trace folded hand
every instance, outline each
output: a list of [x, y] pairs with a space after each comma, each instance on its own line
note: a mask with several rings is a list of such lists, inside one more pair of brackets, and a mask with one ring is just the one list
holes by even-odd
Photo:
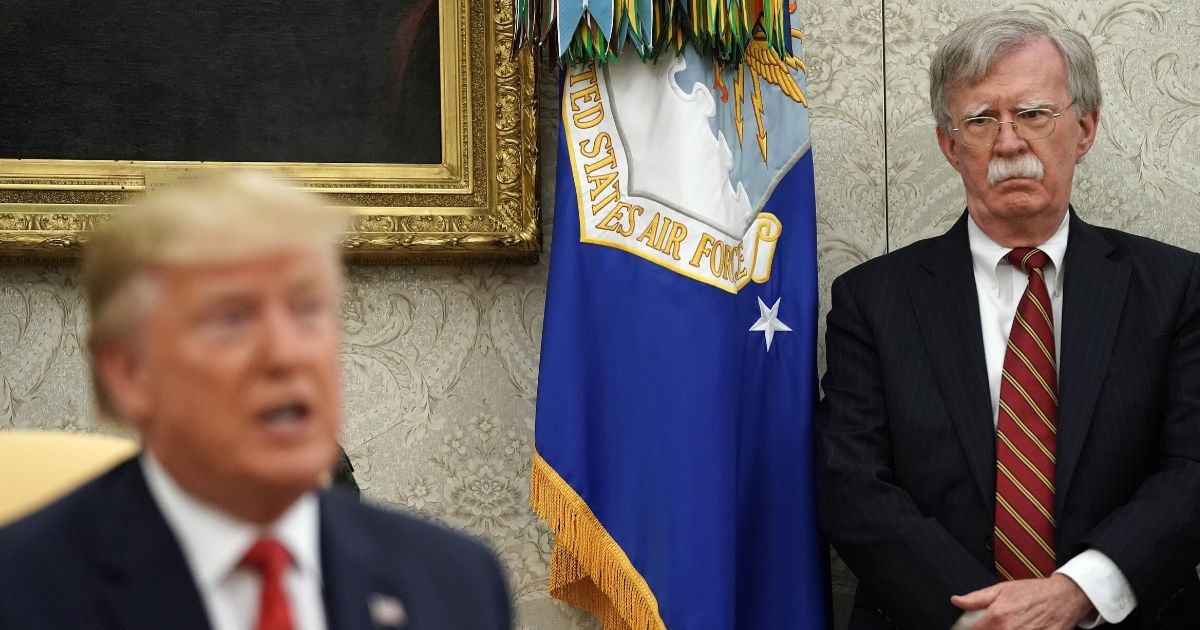
[[952, 596], [951, 603], [964, 611], [985, 610], [972, 630], [1069, 630], [1075, 627], [1092, 612], [1093, 606], [1081, 589], [1069, 578], [1060, 574], [1054, 574], [1048, 578], [1004, 582], [960, 596]]

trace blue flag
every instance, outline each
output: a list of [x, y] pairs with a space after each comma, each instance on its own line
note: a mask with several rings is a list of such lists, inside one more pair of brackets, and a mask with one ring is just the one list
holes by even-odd
[[555, 223], [543, 336], [531, 502], [556, 535], [551, 572], [551, 594], [593, 612], [609, 628], [692, 630], [824, 630], [829, 626], [827, 551], [818, 533], [811, 426], [815, 405], [817, 288], [813, 177], [802, 61], [780, 57], [762, 41], [755, 41], [739, 68], [716, 69], [689, 49], [675, 58], [644, 65], [628, 50], [616, 64], [570, 68], [564, 72]]

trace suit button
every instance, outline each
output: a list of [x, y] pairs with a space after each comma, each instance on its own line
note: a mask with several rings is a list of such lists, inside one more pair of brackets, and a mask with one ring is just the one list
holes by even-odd
[[985, 548], [990, 552], [994, 552], [994, 534], [989, 534], [985, 541]]

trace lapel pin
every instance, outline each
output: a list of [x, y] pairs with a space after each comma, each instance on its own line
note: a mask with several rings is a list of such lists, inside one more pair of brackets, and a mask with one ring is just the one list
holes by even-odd
[[373, 592], [368, 599], [368, 605], [373, 624], [379, 628], [399, 628], [407, 623], [407, 615], [403, 605], [398, 598]]

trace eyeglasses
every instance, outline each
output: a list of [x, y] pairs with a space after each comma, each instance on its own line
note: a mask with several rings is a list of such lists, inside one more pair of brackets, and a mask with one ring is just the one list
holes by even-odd
[[1025, 140], [1037, 140], [1051, 135], [1055, 129], [1057, 118], [1073, 105], [1073, 101], [1058, 112], [1044, 108], [1027, 109], [1016, 113], [1012, 121], [1001, 122], [996, 118], [988, 116], [976, 116], [963, 120], [960, 127], [952, 128], [951, 131], [957, 133], [959, 141], [970, 148], [984, 148], [992, 145], [998, 137], [1001, 124], [1011, 124], [1015, 134]]

